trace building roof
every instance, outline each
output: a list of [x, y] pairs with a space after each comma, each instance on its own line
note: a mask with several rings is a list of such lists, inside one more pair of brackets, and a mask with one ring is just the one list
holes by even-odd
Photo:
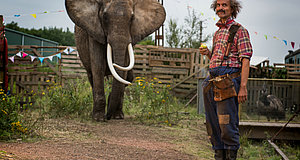
[[252, 66], [256, 66], [266, 61], [269, 61], [269, 57], [256, 56], [252, 56], [250, 60], [250, 65]]
[[7, 31], [23, 35], [29, 37], [36, 39], [38, 39], [45, 42], [53, 43], [58, 45], [59, 43], [54, 41], [48, 40], [50, 39], [46, 39], [39, 37], [35, 36], [22, 32], [14, 30], [9, 28], [5, 28], [5, 31]]
[[295, 51], [292, 51], [290, 50], [288, 55], [284, 57], [286, 58], [284, 59], [287, 59], [296, 55], [300, 54], [300, 49], [299, 49]]

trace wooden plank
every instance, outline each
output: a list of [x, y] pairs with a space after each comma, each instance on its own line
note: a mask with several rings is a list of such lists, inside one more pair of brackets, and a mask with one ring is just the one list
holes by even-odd
[[165, 68], [153, 67], [151, 72], [153, 73], [157, 73], [170, 74], [183, 74], [185, 75], [189, 72], [185, 69], [175, 68]]
[[66, 67], [75, 68], [80, 68], [84, 69], [84, 67], [79, 64], [62, 64], [62, 67]]
[[[86, 70], [84, 69], [75, 69], [77, 70], [68, 68], [64, 68], [63, 67], [62, 72], [73, 72], [76, 73], [74, 72], [86, 73]], [[65, 73], [63, 73], [63, 74], [64, 74]]]

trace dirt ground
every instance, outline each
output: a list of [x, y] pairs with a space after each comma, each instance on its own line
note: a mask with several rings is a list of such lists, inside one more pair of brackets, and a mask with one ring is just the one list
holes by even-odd
[[202, 121], [190, 122], [186, 125], [170, 127], [164, 126], [148, 126], [139, 124], [129, 119], [121, 120], [113, 120], [104, 123], [88, 122], [84, 123], [72, 120], [58, 119], [60, 120], [48, 120], [44, 121], [41, 127], [41, 131], [42, 139], [27, 142], [21, 141], [8, 143], [0, 142], [0, 159], [14, 159], [18, 160], [45, 159], [49, 160], [55, 159], [59, 160], [74, 159], [86, 160], [111, 159], [150, 159], [180, 159], [184, 160], [205, 159], [212, 159], [213, 155], [208, 141], [206, 135], [205, 127]]

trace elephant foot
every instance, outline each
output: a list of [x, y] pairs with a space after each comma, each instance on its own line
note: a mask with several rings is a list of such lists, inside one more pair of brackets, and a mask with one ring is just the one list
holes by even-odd
[[108, 120], [113, 119], [124, 119], [124, 113], [123, 112], [119, 112], [121, 113], [111, 115], [109, 114], [106, 115], [106, 119]]
[[93, 113], [92, 119], [95, 121], [100, 122], [105, 122], [106, 121], [105, 114], [103, 113]]

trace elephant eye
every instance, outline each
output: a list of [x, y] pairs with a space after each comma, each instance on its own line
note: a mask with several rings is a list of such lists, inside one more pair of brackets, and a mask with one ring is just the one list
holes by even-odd
[[131, 17], [132, 21], [133, 20], [135, 16], [134, 13], [135, 12], [132, 12]]

